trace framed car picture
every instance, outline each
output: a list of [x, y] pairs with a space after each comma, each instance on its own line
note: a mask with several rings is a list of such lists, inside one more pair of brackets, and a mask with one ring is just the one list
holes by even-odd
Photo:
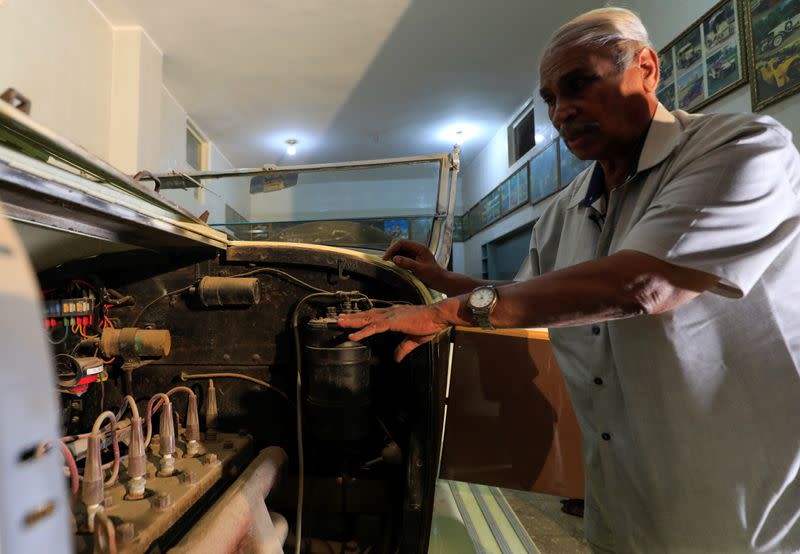
[[559, 139], [560, 188], [568, 186], [581, 172], [592, 164], [593, 160], [581, 160], [574, 155], [568, 148], [565, 141]]
[[751, 87], [752, 109], [756, 111], [796, 93], [800, 87], [800, 0], [744, 0], [744, 13], [751, 77]]
[[722, 0], [711, 9], [659, 53], [660, 71], [661, 77], [657, 93], [658, 98], [667, 109], [682, 109], [688, 111], [696, 111], [744, 84], [748, 78], [743, 52], [742, 41], [744, 25], [739, 0]]
[[530, 180], [531, 196], [530, 200], [532, 204], [536, 204], [557, 191], [559, 188], [558, 139], [556, 139], [530, 160]]

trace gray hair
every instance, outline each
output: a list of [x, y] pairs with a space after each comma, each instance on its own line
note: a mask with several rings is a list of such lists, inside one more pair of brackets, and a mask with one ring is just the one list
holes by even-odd
[[623, 70], [631, 63], [636, 52], [645, 47], [652, 47], [647, 31], [639, 17], [628, 9], [616, 7], [604, 7], [587, 12], [576, 17], [556, 30], [550, 38], [545, 48], [542, 60], [546, 60], [561, 49], [579, 46], [595, 49], [610, 48], [618, 69]]

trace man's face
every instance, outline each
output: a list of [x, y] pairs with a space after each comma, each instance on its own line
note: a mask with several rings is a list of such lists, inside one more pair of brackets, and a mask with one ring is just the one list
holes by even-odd
[[549, 118], [575, 156], [585, 160], [606, 160], [625, 155], [637, 146], [648, 127], [654, 108], [655, 97], [653, 92], [658, 77], [657, 60], [651, 50], [646, 56], [645, 65], [651, 65], [650, 58], [655, 59], [656, 68], [642, 66], [642, 56], [638, 53], [627, 69], [621, 71], [616, 67], [611, 51], [607, 49], [589, 49], [585, 47], [573, 47], [560, 50], [543, 61], [540, 69], [541, 95], [548, 106]]

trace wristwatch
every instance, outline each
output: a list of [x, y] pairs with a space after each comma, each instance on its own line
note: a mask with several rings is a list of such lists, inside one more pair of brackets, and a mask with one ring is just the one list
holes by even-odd
[[476, 288], [470, 293], [467, 304], [473, 315], [474, 320], [482, 329], [491, 330], [496, 328], [490, 323], [489, 318], [498, 300], [497, 290], [491, 285], [483, 285]]

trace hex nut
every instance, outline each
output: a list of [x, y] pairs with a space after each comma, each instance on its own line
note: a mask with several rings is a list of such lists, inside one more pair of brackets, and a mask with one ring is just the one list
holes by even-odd
[[158, 494], [155, 498], [155, 505], [156, 509], [161, 510], [165, 510], [169, 508], [172, 504], [172, 499], [169, 493], [162, 492]]
[[205, 455], [204, 463], [207, 465], [212, 465], [218, 463], [218, 458], [216, 454], [214, 453], [209, 453]]
[[116, 528], [117, 539], [123, 543], [129, 543], [133, 541], [135, 537], [135, 528], [133, 522], [126, 522], [119, 524]]
[[181, 479], [184, 484], [193, 485], [197, 483], [198, 479], [196, 472], [190, 470], [181, 474]]
[[114, 499], [112, 495], [108, 494], [104, 496], [104, 499], [103, 504], [104, 508], [110, 508], [115, 504]]

